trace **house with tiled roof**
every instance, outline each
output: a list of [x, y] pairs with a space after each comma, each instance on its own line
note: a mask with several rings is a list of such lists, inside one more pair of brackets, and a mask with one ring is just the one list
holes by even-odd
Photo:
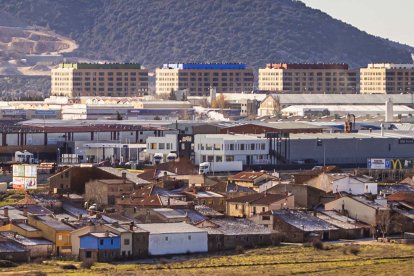
[[406, 232], [414, 232], [414, 192], [397, 192], [386, 197], [388, 203], [392, 210], [393, 214], [393, 220], [394, 224], [392, 230], [399, 233]]
[[344, 196], [332, 201], [325, 204], [325, 210], [334, 210], [351, 218], [362, 222], [375, 227], [380, 224], [381, 217], [383, 217], [390, 213], [390, 210], [387, 205], [387, 201], [383, 199], [370, 200], [363, 196]]
[[279, 210], [273, 210], [260, 214], [255, 222], [261, 224], [266, 225], [280, 234], [282, 238], [282, 241], [289, 242], [304, 242], [311, 241], [315, 239], [326, 240], [335, 240], [339, 238], [339, 228], [315, 216], [313, 212], [308, 212], [299, 210], [281, 209]]
[[235, 198], [228, 199], [226, 203], [226, 215], [233, 217], [241, 217], [248, 218], [256, 215], [262, 213], [266, 212], [270, 210], [276, 210], [284, 208], [294, 208], [294, 196], [291, 194], [277, 194], [257, 193]]
[[34, 215], [30, 215], [27, 217], [29, 225], [42, 231], [42, 237], [54, 243], [53, 253], [59, 256], [60, 255], [71, 254], [71, 249], [70, 232], [74, 230], [74, 228], [65, 223], [47, 215], [41, 216]]
[[244, 171], [228, 177], [228, 182], [231, 183], [236, 184], [240, 186], [249, 188], [253, 189], [258, 192], [259, 192], [259, 187], [263, 184], [271, 180], [277, 180], [277, 178], [270, 175], [264, 172], [258, 172], [252, 171], [250, 172]]

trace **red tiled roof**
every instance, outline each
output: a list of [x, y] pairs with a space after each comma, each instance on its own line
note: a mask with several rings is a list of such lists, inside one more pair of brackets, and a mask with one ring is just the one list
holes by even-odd
[[265, 173], [263, 172], [243, 172], [245, 171], [238, 173], [235, 175], [229, 177], [228, 179], [231, 180], [237, 180], [248, 181], [252, 181], [261, 176], [265, 175]]
[[412, 206], [414, 206], [414, 192], [398, 192], [387, 196], [387, 199], [388, 201], [403, 202]]

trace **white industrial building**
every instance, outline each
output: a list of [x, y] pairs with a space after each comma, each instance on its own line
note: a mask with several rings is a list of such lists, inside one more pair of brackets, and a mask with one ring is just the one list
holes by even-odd
[[[336, 114], [342, 116], [348, 114], [353, 114], [357, 116], [367, 116], [385, 115], [386, 109], [386, 105], [292, 105], [282, 109], [282, 115], [287, 116], [305, 116], [313, 114], [328, 115], [332, 116]], [[414, 109], [404, 105], [393, 105], [393, 112], [396, 116], [400, 114], [403, 115], [414, 114]]]
[[149, 238], [148, 253], [153, 256], [162, 255], [196, 253], [208, 252], [208, 235], [207, 231], [185, 223], [154, 223], [150, 224], [137, 224], [138, 227], [148, 232], [149, 232]]
[[200, 135], [195, 135], [194, 140], [195, 164], [199, 165], [200, 163], [207, 162], [219, 162], [242, 161], [243, 165], [255, 165], [268, 164], [270, 163], [269, 152], [269, 141], [263, 137], [245, 135], [229, 134], [198, 134]]
[[165, 136], [161, 137], [148, 137], [146, 140], [147, 147], [147, 151], [146, 151], [150, 161], [153, 161], [154, 155], [157, 154], [162, 154], [163, 158], [162, 162], [163, 161], [166, 161], [168, 154], [173, 153], [177, 153], [177, 142], [178, 144], [177, 135], [175, 134], [166, 134]]

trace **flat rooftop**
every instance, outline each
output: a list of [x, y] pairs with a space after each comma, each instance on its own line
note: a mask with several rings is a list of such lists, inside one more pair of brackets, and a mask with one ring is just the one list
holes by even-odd
[[186, 223], [153, 223], [149, 224], [137, 224], [137, 227], [149, 232], [151, 234], [171, 234], [178, 233], [176, 234], [183, 233], [207, 233], [207, 231], [206, 230], [195, 227]]
[[60, 65], [59, 63], [59, 68], [63, 68], [84, 69], [107, 69], [111, 70], [120, 69], [142, 69], [142, 68], [141, 64], [135, 63], [106, 63], [102, 64], [98, 63], [61, 63]]
[[381, 131], [371, 131], [373, 132], [365, 131], [360, 131], [356, 133], [306, 133], [302, 134], [300, 133], [290, 134], [290, 140], [311, 139], [362, 139], [379, 138], [383, 139], [390, 138], [398, 139], [403, 138], [410, 138], [414, 137], [414, 131], [384, 131], [384, 135], [381, 135]]
[[237, 134], [231, 135], [233, 134], [204, 134], [205, 138], [210, 139], [214, 139], [233, 140], [255, 140], [266, 139], [263, 137], [258, 137], [261, 135], [251, 135]]

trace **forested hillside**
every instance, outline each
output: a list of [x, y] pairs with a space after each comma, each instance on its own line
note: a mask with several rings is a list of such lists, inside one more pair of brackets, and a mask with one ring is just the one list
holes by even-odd
[[30, 25], [47, 26], [60, 34], [70, 36], [81, 46], [73, 55], [89, 58], [128, 62], [140, 62], [151, 68], [158, 66], [165, 62], [244, 62], [253, 67], [260, 67], [269, 62], [345, 62], [354, 67], [363, 66], [370, 62], [410, 62], [411, 47], [402, 46], [368, 34], [337, 20], [319, 11], [306, 7], [303, 3], [289, 0], [236, 0], [232, 1], [212, 0], [116, 0], [38, 0], [34, 1], [16, 0], [0, 0], [0, 12], [6, 12], [15, 17], [16, 21], [23, 21]]

